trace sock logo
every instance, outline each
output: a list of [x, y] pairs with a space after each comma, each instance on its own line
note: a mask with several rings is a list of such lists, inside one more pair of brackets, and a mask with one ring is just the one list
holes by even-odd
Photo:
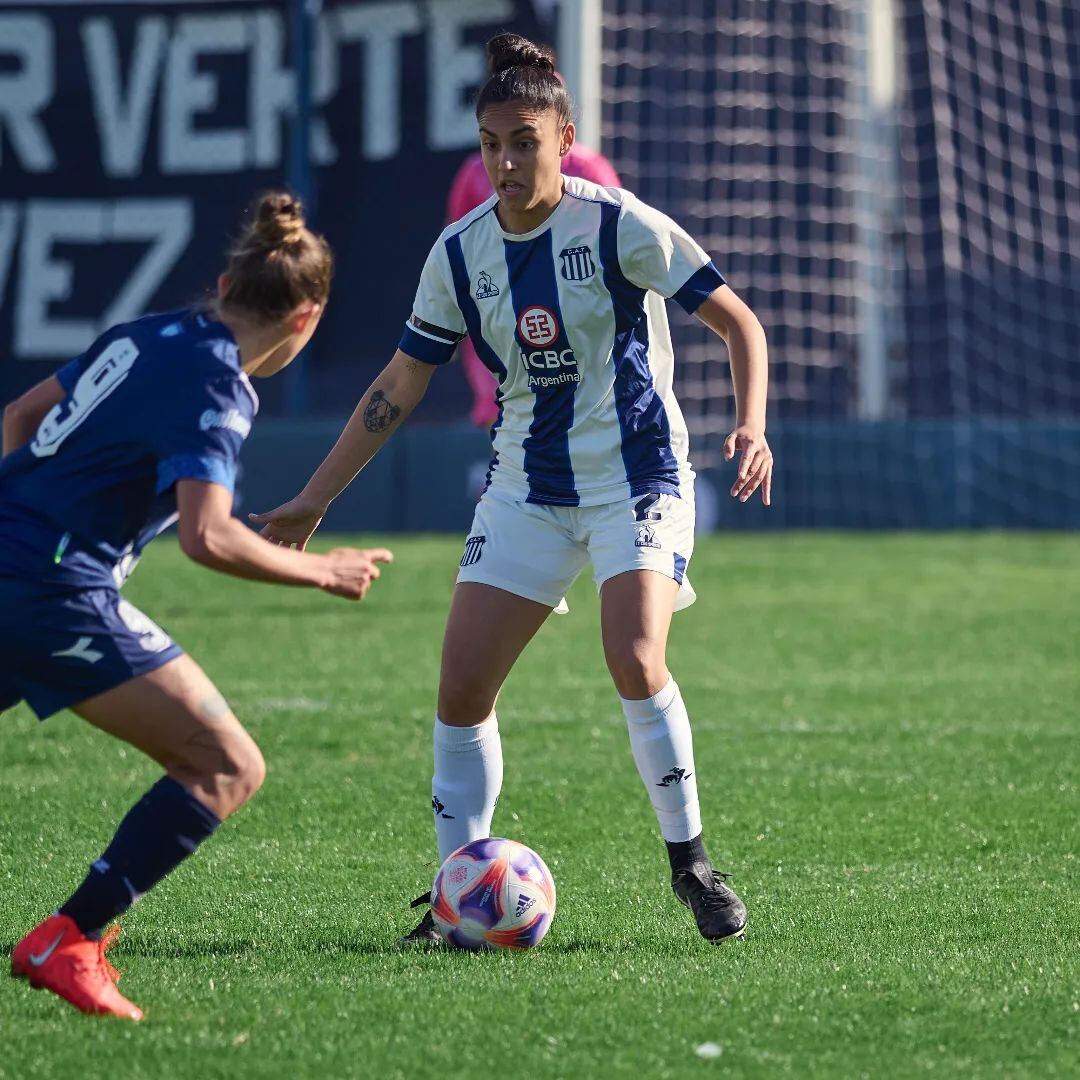
[[434, 814], [446, 820], [454, 820], [454, 816], [444, 812], [447, 807], [433, 793], [431, 803]]
[[536, 901], [535, 898], [521, 892], [518, 897], [515, 917], [519, 918], [535, 905]]
[[685, 779], [689, 779], [693, 774], [688, 772], [682, 768], [674, 765], [669, 772], [665, 774], [657, 785], [666, 788], [672, 785], [677, 785]]

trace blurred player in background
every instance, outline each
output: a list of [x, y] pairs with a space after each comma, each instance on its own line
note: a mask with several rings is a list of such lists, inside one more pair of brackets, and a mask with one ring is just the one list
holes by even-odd
[[[464, 161], [455, 176], [448, 196], [446, 221], [450, 224], [461, 220], [472, 210], [491, 198], [493, 190], [482, 152], [477, 151]], [[497, 380], [494, 372], [485, 366], [470, 339], [466, 336], [459, 345], [463, 368], [473, 394], [473, 402], [469, 419], [477, 427], [490, 427], [498, 418], [498, 408], [495, 398]], [[602, 153], [574, 142], [561, 160], [562, 175], [580, 177], [604, 187], [620, 187], [620, 180], [615, 169]], [[556, 71], [556, 78], [565, 84], [565, 79]], [[551, 59], [555, 63], [555, 54], [550, 52]]]
[[[265, 515], [252, 515], [271, 539], [304, 545], [328, 507], [421, 399], [436, 368], [448, 361], [467, 332], [487, 366], [499, 373], [492, 462], [461, 562], [444, 641], [434, 743], [433, 809], [441, 859], [466, 842], [488, 836], [504, 772], [495, 701], [514, 662], [590, 560], [600, 594], [603, 647], [627, 722], [633, 754], [666, 841], [675, 894], [693, 911], [701, 935], [715, 941], [739, 935], [746, 926], [746, 907], [714, 870], [703, 843], [690, 724], [681, 694], [666, 665], [666, 644], [673, 611], [694, 601], [686, 572], [694, 544], [694, 482], [685, 423], [672, 392], [673, 359], [663, 297], [672, 297], [728, 343], [738, 422], [724, 443], [728, 460], [742, 452], [732, 495], [744, 502], [758, 489], [769, 504], [773, 458], [765, 438], [767, 354], [761, 323], [728, 286], [705, 252], [675, 223], [628, 192], [562, 176], [560, 165], [575, 141], [569, 94], [556, 77], [551, 54], [512, 34], [488, 42], [491, 76], [477, 98], [482, 154], [496, 194], [443, 232], [428, 257], [399, 350], [362, 399], [337, 443], [297, 498]], [[429, 911], [407, 941], [438, 941]]]
[[118, 931], [104, 928], [188, 856], [259, 789], [266, 771], [260, 751], [201, 668], [152, 621], [120, 597], [119, 588], [147, 543], [179, 517], [180, 547], [194, 561], [236, 577], [322, 589], [345, 599], [361, 600], [390, 552], [338, 549], [325, 555], [299, 553], [266, 542], [232, 517], [235, 464], [259, 403], [248, 376], [270, 376], [290, 363], [312, 336], [328, 298], [333, 258], [325, 240], [306, 229], [299, 203], [285, 193], [268, 193], [258, 202], [252, 223], [233, 247], [213, 305], [143, 318], [108, 330], [83, 354], [5, 409], [0, 467], [0, 711], [25, 699], [42, 720], [64, 708], [149, 755], [167, 772], [124, 817], [112, 841], [73, 895], [15, 946], [11, 974], [54, 992], [81, 1010], [139, 1020], [143, 1012], [121, 995], [105, 952]]

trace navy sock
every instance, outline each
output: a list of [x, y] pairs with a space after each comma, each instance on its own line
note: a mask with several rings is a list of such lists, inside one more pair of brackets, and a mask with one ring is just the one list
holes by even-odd
[[673, 873], [681, 869], [691, 867], [695, 861], [709, 862], [703, 843], [701, 833], [687, 842], [666, 842], [670, 865]]
[[107, 850], [92, 866], [85, 880], [58, 912], [71, 917], [83, 933], [93, 936], [99, 933], [110, 921], [124, 912], [194, 851], [221, 824], [218, 816], [171, 778], [165, 776], [135, 804], [124, 818]]

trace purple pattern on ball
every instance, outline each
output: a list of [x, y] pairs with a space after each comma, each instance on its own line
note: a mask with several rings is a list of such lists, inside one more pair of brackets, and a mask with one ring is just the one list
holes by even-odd
[[461, 855], [479, 860], [490, 860], [499, 858], [504, 854], [506, 841], [500, 838], [483, 838], [471, 842], [458, 851]]

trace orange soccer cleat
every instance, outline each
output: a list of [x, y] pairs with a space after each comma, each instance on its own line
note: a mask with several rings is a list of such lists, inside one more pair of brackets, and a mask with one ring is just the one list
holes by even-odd
[[113, 927], [100, 941], [85, 936], [68, 916], [56, 914], [46, 919], [20, 941], [12, 952], [11, 973], [13, 977], [26, 978], [33, 988], [50, 990], [83, 1012], [94, 1014], [107, 1014], [138, 1021], [143, 1017], [143, 1011], [123, 997], [115, 986], [121, 974], [107, 961], [105, 954], [119, 934], [119, 927]]

